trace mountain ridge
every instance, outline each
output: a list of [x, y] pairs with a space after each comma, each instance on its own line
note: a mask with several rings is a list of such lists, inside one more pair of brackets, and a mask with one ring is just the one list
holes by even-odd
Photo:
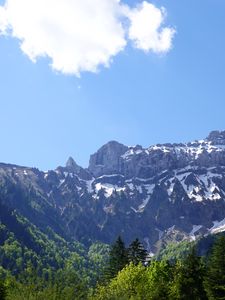
[[89, 168], [81, 168], [71, 156], [64, 167], [60, 166], [55, 169], [44, 172], [39, 169], [0, 163], [0, 202], [8, 207], [16, 210], [44, 230], [48, 226], [66, 237], [72, 238], [85, 243], [95, 240], [110, 243], [120, 234], [124, 236], [126, 243], [137, 237], [144, 241], [149, 250], [154, 252], [160, 240], [177, 241], [187, 239], [192, 240], [209, 233], [216, 233], [225, 228], [225, 131], [213, 131], [203, 140], [187, 143], [159, 144], [144, 148], [139, 145], [129, 147], [115, 141], [111, 141], [100, 148], [97, 152], [90, 156]]

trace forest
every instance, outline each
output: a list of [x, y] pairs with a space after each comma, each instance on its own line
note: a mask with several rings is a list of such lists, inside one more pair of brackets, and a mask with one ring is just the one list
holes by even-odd
[[[27, 229], [26, 244], [29, 240], [29, 246], [20, 241], [2, 224], [0, 228], [1, 241], [5, 240], [0, 246], [0, 300], [44, 300], [69, 300], [78, 299], [107, 300], [120, 299], [124, 300], [131, 299], [145, 300], [172, 299], [194, 299], [225, 299], [225, 238], [223, 234], [211, 239], [211, 244], [204, 255], [199, 255], [199, 248], [197, 244], [185, 242], [178, 245], [170, 245], [157, 256], [150, 257], [141, 242], [137, 238], [127, 247], [120, 236], [111, 246], [96, 242], [87, 247], [75, 242], [70, 244], [49, 230], [50, 239], [43, 233], [38, 232], [34, 227], [28, 227], [25, 220], [22, 221]], [[206, 239], [205, 244], [209, 243], [209, 239]]]

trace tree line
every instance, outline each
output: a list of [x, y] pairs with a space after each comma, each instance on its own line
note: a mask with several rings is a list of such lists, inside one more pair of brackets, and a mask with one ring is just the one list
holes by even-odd
[[220, 300], [225, 299], [225, 236], [219, 236], [208, 256], [204, 257], [198, 256], [194, 247], [190, 251], [185, 258], [171, 262], [163, 259], [157, 260], [146, 261], [147, 253], [143, 251], [143, 247], [137, 239], [126, 249], [120, 237], [111, 248], [109, 263], [108, 267], [109, 273], [112, 277], [108, 281], [98, 285], [91, 299], [100, 300], [126, 299], [149, 300]]
[[[79, 266], [75, 258], [69, 262], [62, 269], [56, 270], [54, 274], [48, 274], [48, 277], [43, 271], [41, 276], [31, 264], [25, 270], [16, 277], [0, 268], [0, 300], [54, 300], [70, 300], [77, 299], [100, 300], [115, 300], [119, 299], [124, 300], [196, 300], [220, 300], [225, 299], [225, 236], [219, 236], [213, 246], [210, 252], [207, 256], [203, 257], [198, 256], [195, 248], [192, 248], [184, 258], [170, 261], [162, 258], [158, 260], [149, 257], [147, 252], [140, 241], [136, 239], [127, 247], [120, 236], [111, 247], [108, 258], [104, 266], [99, 265], [98, 284], [93, 284], [86, 279], [87, 274], [81, 267], [78, 271]], [[98, 261], [99, 245], [97, 249], [93, 249], [91, 254]]]

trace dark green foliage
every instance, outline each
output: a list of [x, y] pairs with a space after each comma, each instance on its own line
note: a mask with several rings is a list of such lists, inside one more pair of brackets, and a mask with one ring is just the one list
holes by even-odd
[[0, 300], [5, 300], [6, 298], [6, 288], [4, 283], [0, 280]]
[[207, 293], [209, 299], [216, 299], [220, 300], [225, 299], [225, 237], [221, 235], [216, 241], [213, 247], [212, 252], [209, 258], [207, 266], [207, 271], [205, 281], [205, 286]]
[[0, 223], [0, 278], [6, 278], [8, 295], [7, 300], [33, 299], [38, 300], [46, 299], [51, 300], [55, 299], [60, 300], [69, 299], [83, 299], [87, 298], [88, 289], [94, 286], [99, 279], [104, 268], [108, 257], [108, 246], [101, 243], [92, 244], [89, 249], [77, 242], [73, 241], [67, 241], [57, 234], [50, 228], [46, 228], [45, 233], [15, 212], [9, 212], [7, 221], [7, 225]]
[[[225, 238], [220, 238], [214, 247], [212, 255], [209, 259], [208, 268], [208, 272], [206, 272], [206, 259], [203, 259], [196, 254], [195, 248], [192, 248], [184, 258], [179, 260], [170, 262], [163, 260], [152, 260], [149, 266], [145, 267], [142, 263], [136, 264], [132, 263], [128, 264], [115, 276], [107, 283], [98, 286], [93, 295], [89, 299], [104, 300], [128, 299], [153, 300], [196, 300], [219, 299], [225, 299], [224, 293], [225, 289], [225, 262], [224, 258], [225, 242]], [[136, 240], [134, 245], [138, 244]]]
[[127, 250], [123, 241], [120, 236], [118, 238], [112, 246], [110, 250], [109, 257], [108, 267], [106, 268], [105, 275], [106, 279], [110, 279], [116, 276], [120, 270], [122, 270], [126, 265], [128, 263]]
[[136, 265], [141, 262], [143, 265], [146, 261], [147, 256], [147, 252], [144, 248], [143, 244], [137, 239], [136, 239], [129, 245], [128, 250], [128, 261], [134, 263], [132, 264]]
[[180, 299], [187, 300], [191, 299], [196, 300], [201, 300], [207, 299], [205, 291], [203, 285], [203, 281], [205, 270], [201, 258], [197, 256], [194, 247], [183, 261], [176, 264], [175, 270], [175, 274], [172, 286], [171, 287], [171, 295], [172, 299]]
[[[37, 277], [35, 270], [30, 269], [25, 276], [25, 279], [22, 275], [20, 279], [15, 281], [15, 278], [11, 278], [8, 280], [9, 288], [9, 292], [6, 300], [23, 300], [27, 299], [32, 300], [44, 300], [42, 299], [51, 300], [62, 300], [87, 299], [88, 287], [75, 270], [71, 271], [67, 270], [62, 270], [58, 271], [54, 274], [54, 278], [50, 278], [46, 279], [41, 277]], [[29, 277], [27, 276], [29, 273]]]
[[97, 243], [92, 244], [89, 249], [88, 252], [88, 259], [89, 263], [88, 267], [92, 275], [91, 279], [93, 279], [94, 280], [90, 282], [93, 286], [95, 285], [97, 281], [99, 281], [103, 280], [104, 269], [107, 264], [107, 262], [109, 255], [110, 247], [107, 245], [103, 244], [99, 242], [95, 242]]
[[[201, 260], [194, 250], [187, 252], [193, 244], [185, 242], [175, 246], [171, 245], [147, 266], [145, 264], [147, 253], [140, 241], [136, 238], [127, 249], [120, 236], [111, 247], [99, 242], [93, 244], [88, 248], [77, 242], [66, 240], [49, 227], [44, 231], [32, 224], [25, 218], [21, 216], [15, 211], [8, 211], [3, 219], [6, 223], [0, 222], [0, 281], [0, 300], [22, 300], [26, 299], [33, 300], [71, 300], [78, 299], [115, 300], [119, 299], [146, 300], [188, 300], [225, 299], [225, 237], [220, 237], [216, 243], [208, 259]], [[214, 239], [210, 240], [210, 246]]]

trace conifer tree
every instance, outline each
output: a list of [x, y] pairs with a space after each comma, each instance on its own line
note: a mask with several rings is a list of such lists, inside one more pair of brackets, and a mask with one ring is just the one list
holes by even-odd
[[193, 248], [187, 256], [182, 263], [178, 262], [175, 269], [175, 273], [173, 282], [171, 286], [171, 291], [170, 295], [173, 300], [177, 299], [182, 300], [180, 299], [187, 300], [203, 300], [207, 299], [203, 284], [204, 274], [204, 266], [202, 262], [200, 257], [197, 256], [195, 248]]
[[128, 262], [127, 254], [127, 250], [123, 241], [121, 237], [119, 236], [118, 238], [112, 246], [109, 255], [109, 263], [107, 269], [106, 267], [105, 277], [108, 279], [110, 279], [116, 276], [120, 270], [121, 270], [125, 267]]
[[132, 264], [137, 265], [141, 262], [143, 265], [146, 261], [147, 255], [147, 251], [145, 250], [143, 245], [139, 240], [137, 237], [129, 246], [128, 249], [128, 261], [134, 263]]
[[213, 299], [225, 299], [225, 237], [223, 236], [222, 236], [218, 238], [213, 247], [212, 252], [209, 258], [207, 269], [207, 271], [205, 281], [205, 288], [207, 292], [207, 295], [210, 300]]

